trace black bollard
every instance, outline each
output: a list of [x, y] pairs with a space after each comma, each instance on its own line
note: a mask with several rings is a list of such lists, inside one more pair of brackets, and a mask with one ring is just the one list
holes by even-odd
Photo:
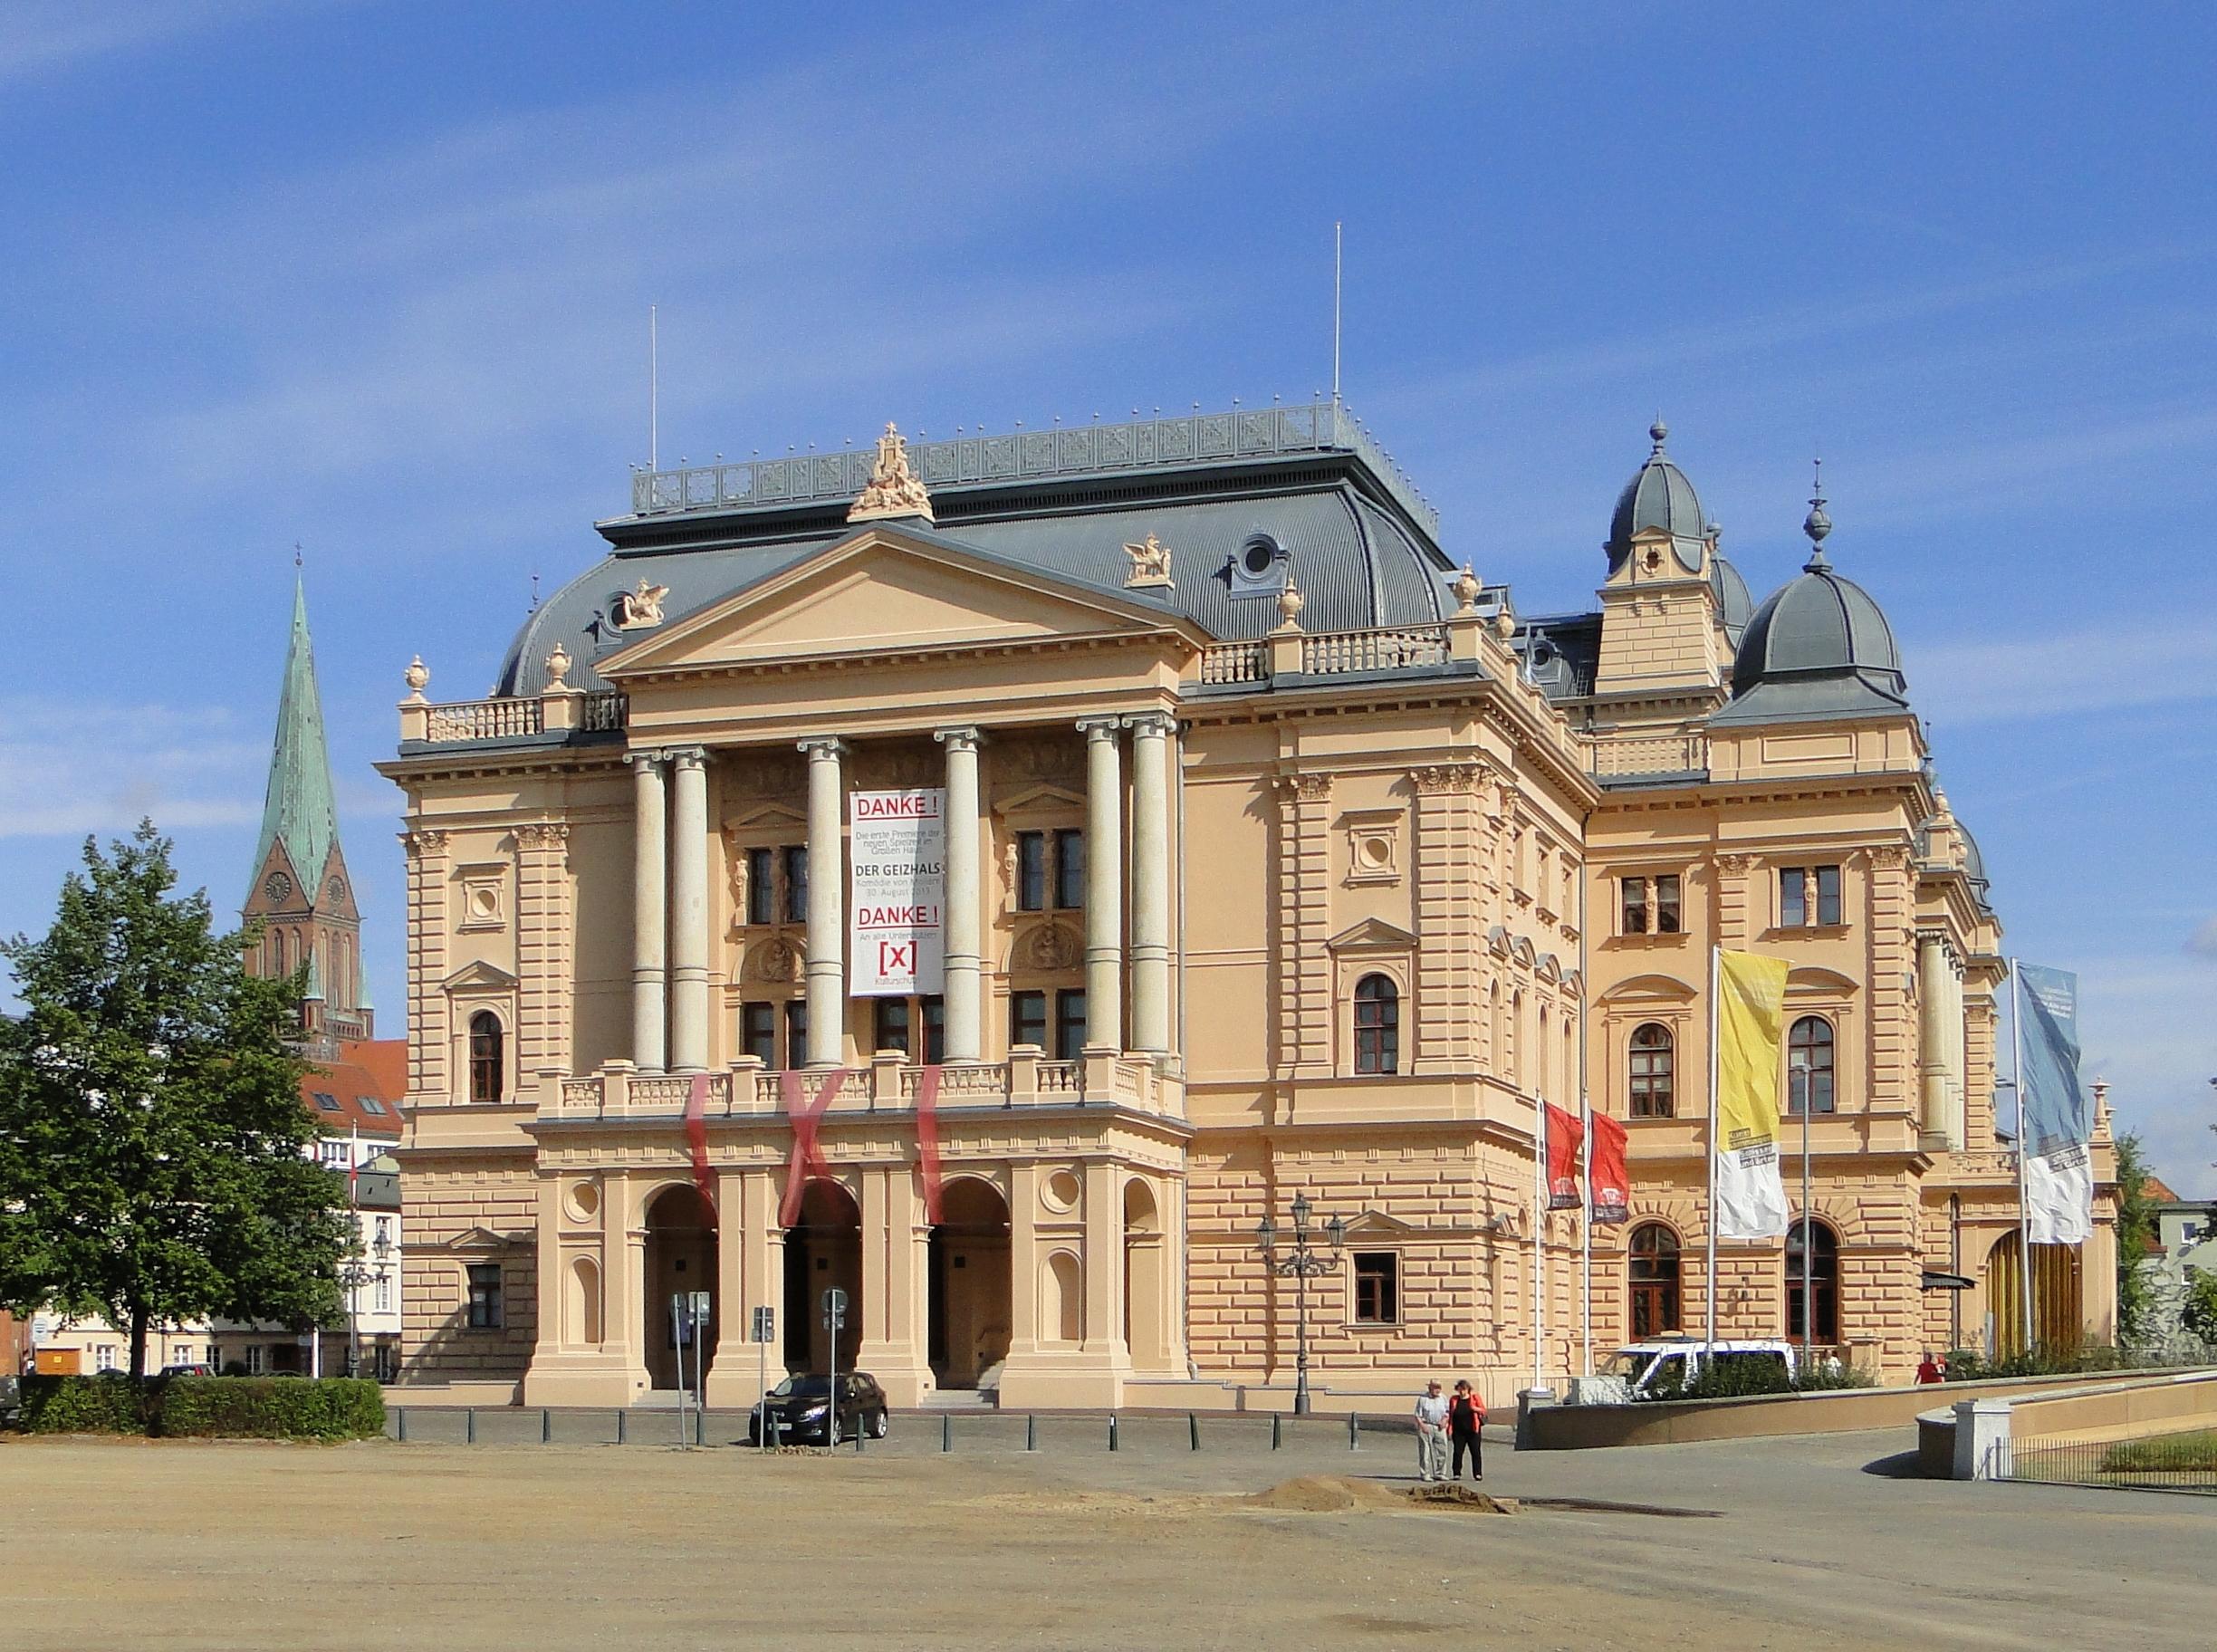
[[552, 1444], [551, 1409], [542, 1407], [542, 1444]]
[[1115, 1412], [1109, 1412], [1108, 1419], [1108, 1449], [1112, 1453], [1118, 1450], [1118, 1420]]
[[951, 1453], [952, 1446], [952, 1421], [951, 1415], [942, 1415], [942, 1453]]
[[475, 1407], [465, 1407], [465, 1444], [475, 1444], [476, 1436], [476, 1426]]
[[1026, 1451], [1037, 1451], [1037, 1442], [1036, 1416], [1027, 1415]]
[[1353, 1450], [1359, 1450], [1359, 1421], [1358, 1413], [1350, 1412], [1348, 1418], [1348, 1449]]
[[627, 1444], [628, 1429], [628, 1412], [620, 1409], [616, 1414], [616, 1443], [619, 1446]]
[[1272, 1413], [1272, 1448], [1274, 1452], [1281, 1447], [1281, 1436], [1282, 1420], [1280, 1414]]
[[1200, 1437], [1196, 1414], [1189, 1412], [1188, 1417], [1189, 1430], [1189, 1449], [1197, 1452], [1200, 1448]]

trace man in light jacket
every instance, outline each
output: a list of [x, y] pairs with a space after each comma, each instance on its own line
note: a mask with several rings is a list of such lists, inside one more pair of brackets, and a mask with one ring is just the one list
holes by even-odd
[[1443, 1397], [1441, 1382], [1436, 1379], [1428, 1381], [1425, 1392], [1416, 1400], [1415, 1420], [1420, 1482], [1430, 1483], [1446, 1480], [1448, 1469], [1447, 1425], [1449, 1402]]

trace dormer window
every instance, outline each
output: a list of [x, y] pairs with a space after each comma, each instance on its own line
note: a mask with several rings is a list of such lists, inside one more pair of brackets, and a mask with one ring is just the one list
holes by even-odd
[[1226, 574], [1232, 597], [1277, 597], [1286, 587], [1289, 562], [1286, 552], [1272, 536], [1258, 533], [1248, 539], [1227, 562]]

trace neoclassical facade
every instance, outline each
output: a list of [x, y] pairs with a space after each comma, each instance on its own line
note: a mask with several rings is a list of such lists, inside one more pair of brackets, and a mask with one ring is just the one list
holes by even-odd
[[[756, 1310], [775, 1312], [771, 1375], [824, 1362], [823, 1292], [848, 1293], [839, 1362], [872, 1370], [900, 1406], [975, 1388], [1014, 1405], [1283, 1406], [1291, 1394], [1301, 1294], [1257, 1252], [1256, 1226], [1302, 1196], [1345, 1244], [1306, 1292], [1310, 1379], [1323, 1406], [1403, 1389], [1423, 1371], [1469, 1372], [1497, 1402], [1632, 1332], [1697, 1328], [1702, 1315], [1707, 947], [1714, 941], [1790, 957], [1795, 1032], [1780, 1086], [1809, 1109], [1814, 1337], [1897, 1377], [1929, 1347], [1974, 1343], [1990, 1305], [2015, 1288], [2014, 1199], [1993, 1108], [1999, 932], [1974, 846], [1939, 793], [1883, 618], [1819, 552], [1757, 613], [1657, 432], [1616, 514], [1599, 612], [1531, 619], [1442, 547], [1436, 514], [1341, 408], [1329, 404], [948, 441], [638, 476], [630, 513], [599, 525], [608, 555], [530, 617], [485, 700], [437, 705], [414, 664], [390, 775], [407, 793], [410, 1099], [402, 1182], [409, 1226], [404, 1379], [427, 1397], [621, 1405], [679, 1381], [671, 1296], [705, 1291], [708, 1399], [747, 1404], [757, 1391]], [[868, 984], [878, 911], [858, 902], [859, 812], [885, 793], [923, 799], [945, 831], [923, 923], [933, 961], [909, 987]], [[1594, 1230], [1589, 1275], [1576, 1212], [1535, 1222], [1534, 1111], [1585, 1095], [1631, 1131], [1632, 1221]], [[1725, 1246], [1719, 1310], [1732, 1335], [1800, 1334], [1785, 1245]], [[2107, 1333], [2099, 1248], [2037, 1270], [2047, 1335]]]

